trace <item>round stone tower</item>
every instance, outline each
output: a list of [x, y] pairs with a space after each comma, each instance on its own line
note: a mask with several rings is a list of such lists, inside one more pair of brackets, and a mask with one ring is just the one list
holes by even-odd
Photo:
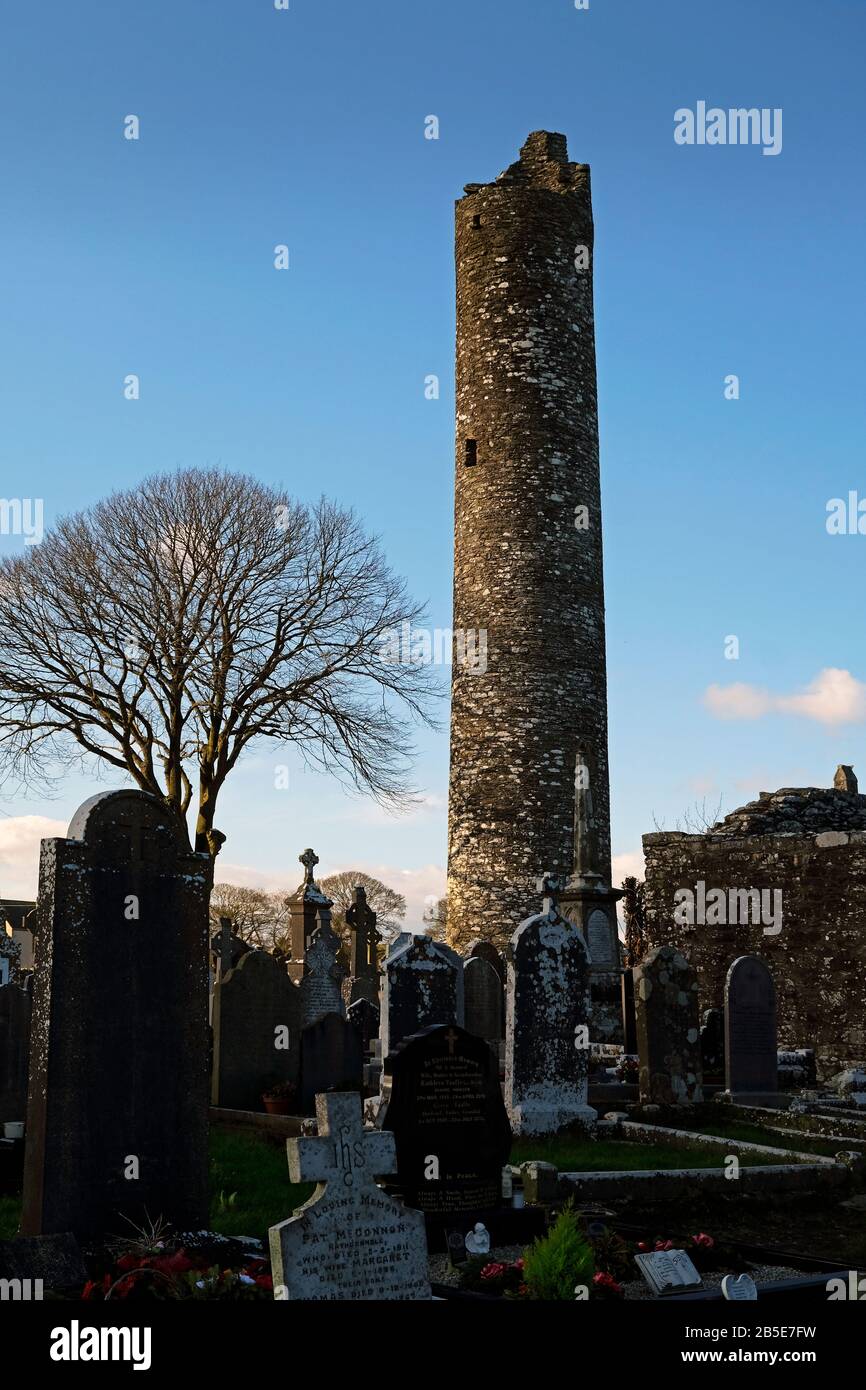
[[589, 166], [569, 162], [565, 136], [539, 131], [528, 137], [518, 161], [490, 184], [470, 184], [456, 206], [457, 329], [457, 446], [447, 935], [457, 948], [479, 935], [503, 947], [523, 918], [541, 909], [537, 880], [545, 871], [567, 877], [573, 866], [576, 761], [582, 761], [591, 780], [597, 837], [597, 872], [610, 883], [610, 850], [602, 543], [592, 277], [593, 231]]

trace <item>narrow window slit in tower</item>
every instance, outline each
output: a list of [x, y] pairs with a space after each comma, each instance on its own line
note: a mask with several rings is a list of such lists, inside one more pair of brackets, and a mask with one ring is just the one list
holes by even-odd
[[482, 218], [480, 214], [473, 215], [473, 220], [472, 224], [474, 228], [480, 228], [482, 225]]
[[477, 441], [474, 439], [466, 439], [465, 444], [465, 466], [473, 466], [477, 464]]

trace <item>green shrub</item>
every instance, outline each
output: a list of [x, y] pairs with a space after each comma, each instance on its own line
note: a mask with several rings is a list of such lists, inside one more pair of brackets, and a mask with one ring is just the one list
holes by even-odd
[[528, 1250], [525, 1258], [524, 1279], [532, 1299], [550, 1301], [574, 1301], [576, 1285], [591, 1286], [595, 1268], [592, 1247], [581, 1230], [571, 1201], [562, 1210], [546, 1236], [538, 1239]]

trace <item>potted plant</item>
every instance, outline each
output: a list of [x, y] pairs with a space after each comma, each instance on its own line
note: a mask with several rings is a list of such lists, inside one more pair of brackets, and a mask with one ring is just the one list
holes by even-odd
[[294, 1113], [297, 1089], [294, 1083], [284, 1081], [269, 1085], [262, 1097], [266, 1113], [273, 1115], [288, 1115]]

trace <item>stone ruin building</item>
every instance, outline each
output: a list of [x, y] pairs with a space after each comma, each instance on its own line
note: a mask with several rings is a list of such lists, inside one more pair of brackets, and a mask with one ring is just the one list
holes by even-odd
[[[575, 766], [585, 764], [593, 797], [597, 881], [610, 885], [610, 851], [605, 642], [592, 262], [593, 234], [589, 166], [569, 161], [565, 136], [541, 131], [530, 134], [517, 161], [491, 183], [469, 184], [456, 206], [457, 329], [457, 443], [448, 884], [449, 941], [458, 951], [480, 935], [504, 950], [519, 923], [539, 910], [538, 875], [582, 877], [574, 864]], [[619, 966], [614, 914], [608, 956]]]
[[[866, 1053], [866, 796], [859, 794], [852, 768], [840, 765], [832, 788], [783, 788], [735, 810], [704, 834], [665, 832], [645, 835], [647, 932], [650, 948], [671, 944], [678, 946], [698, 972], [701, 1009], [722, 1008], [726, 972], [737, 956], [758, 954], [771, 969], [777, 992], [780, 1048], [814, 1047], [820, 1078], [861, 1063]], [[678, 920], [677, 894], [688, 888], [696, 897], [695, 922]], [[767, 911], [762, 917], [757, 911], [761, 889]], [[780, 909], [778, 922], [771, 915], [776, 900]], [[711, 890], [723, 890], [711, 900]]]

